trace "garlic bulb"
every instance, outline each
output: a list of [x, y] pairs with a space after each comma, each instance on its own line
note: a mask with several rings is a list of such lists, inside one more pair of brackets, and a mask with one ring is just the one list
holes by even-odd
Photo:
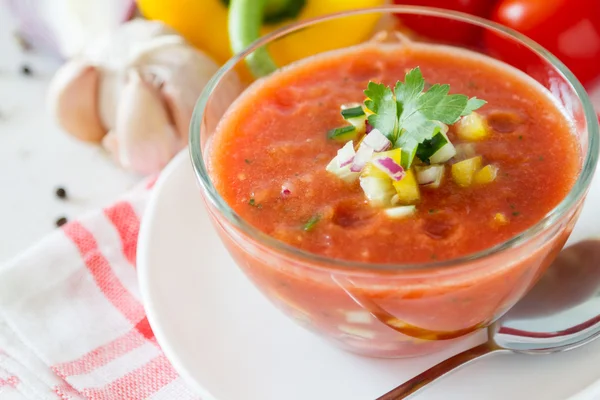
[[[195, 102], [206, 84], [219, 67], [207, 56], [191, 46], [180, 36], [159, 21], [133, 20], [93, 42], [80, 54], [65, 64], [55, 75], [49, 90], [49, 104], [60, 125], [68, 132], [81, 140], [101, 143], [123, 167], [144, 174], [157, 172], [180, 150], [187, 145], [188, 129]], [[241, 82], [235, 77], [227, 82], [226, 102], [231, 102], [243, 89]]]

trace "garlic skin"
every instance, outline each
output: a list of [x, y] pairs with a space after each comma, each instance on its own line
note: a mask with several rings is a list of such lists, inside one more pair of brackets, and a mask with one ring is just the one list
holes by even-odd
[[[219, 67], [213, 60], [193, 47], [172, 30], [160, 22], [137, 19], [124, 24], [114, 31], [99, 38], [86, 47], [83, 52], [68, 62], [57, 72], [50, 86], [48, 102], [51, 110], [65, 130], [81, 140], [99, 142], [112, 154], [117, 162], [125, 168], [145, 175], [160, 171], [174, 155], [187, 145], [189, 124], [196, 101], [204, 87]], [[227, 90], [223, 100], [230, 104], [244, 88], [237, 76], [225, 83]]]

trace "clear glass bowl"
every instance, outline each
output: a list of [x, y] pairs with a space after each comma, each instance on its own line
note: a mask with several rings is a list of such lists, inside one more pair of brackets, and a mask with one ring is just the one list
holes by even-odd
[[[213, 219], [216, 230], [237, 264], [272, 303], [303, 326], [349, 351], [374, 357], [402, 357], [422, 355], [443, 348], [456, 339], [488, 326], [522, 298], [560, 251], [575, 224], [594, 172], [598, 156], [598, 134], [597, 117], [582, 86], [562, 63], [534, 42], [511, 30], [485, 20], [459, 13], [420, 7], [388, 6], [331, 15], [291, 25], [264, 37], [226, 63], [212, 79], [198, 100], [190, 130], [190, 152], [203, 197]], [[544, 86], [564, 109], [574, 125], [582, 156], [580, 174], [572, 190], [560, 204], [535, 225], [507, 241], [481, 252], [457, 259], [432, 263], [386, 265], [344, 261], [311, 254], [271, 238], [241, 219], [216, 191], [204, 161], [206, 144], [226, 110], [237, 95], [231, 89], [231, 83], [243, 69], [244, 59], [263, 47], [282, 46], [287, 38], [300, 31], [321, 30], [360, 14], [380, 15], [383, 21], [373, 33], [390, 30], [392, 15], [427, 20], [429, 24], [448, 19], [457, 27], [467, 27], [471, 33], [464, 38], [449, 44], [487, 54], [485, 47], [479, 45], [480, 39], [495, 41], [495, 48], [505, 49], [501, 54], [488, 54], [520, 68]], [[412, 40], [439, 43], [439, 39], [415, 36]]]

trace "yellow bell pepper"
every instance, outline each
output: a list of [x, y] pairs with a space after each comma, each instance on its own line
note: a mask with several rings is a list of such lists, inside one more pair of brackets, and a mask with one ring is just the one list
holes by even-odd
[[[136, 0], [142, 15], [149, 19], [160, 20], [173, 28], [193, 44], [206, 52], [220, 62], [226, 61], [232, 54], [231, 47], [236, 52], [240, 51], [260, 36], [296, 20], [301, 20], [338, 12], [382, 5], [386, 0]], [[357, 44], [368, 38], [379, 18], [378, 14], [366, 14], [318, 24], [313, 28], [304, 30], [276, 42], [269, 46], [270, 54], [277, 65], [283, 65], [316, 53]], [[228, 32], [232, 33], [230, 46]], [[270, 23], [262, 24], [263, 19]]]
[[137, 0], [138, 8], [144, 17], [151, 20], [158, 20], [173, 28], [195, 46], [209, 54], [217, 61], [223, 63], [232, 56], [229, 44], [227, 21], [228, 17], [228, 8], [225, 1], [218, 0]]

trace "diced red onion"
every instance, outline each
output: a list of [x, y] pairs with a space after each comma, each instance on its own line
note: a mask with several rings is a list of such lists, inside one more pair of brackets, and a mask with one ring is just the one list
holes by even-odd
[[372, 125], [368, 122], [368, 119], [365, 120], [365, 125], [366, 131], [365, 129], [366, 134], [368, 134], [374, 129]]
[[374, 153], [374, 149], [363, 141], [360, 146], [356, 154], [352, 163], [351, 170], [353, 172], [359, 172], [363, 170], [366, 165], [366, 163], [370, 161]]
[[395, 162], [391, 157], [379, 157], [373, 161], [377, 166], [381, 170], [385, 172], [389, 177], [395, 181], [399, 181], [405, 176], [405, 172], [403, 167]]
[[355, 153], [353, 141], [348, 141], [342, 148], [338, 150], [337, 155], [337, 159], [339, 168], [342, 168], [353, 163], [355, 157], [356, 151]]
[[385, 135], [384, 135], [377, 129], [373, 129], [364, 137], [363, 143], [369, 146], [376, 152], [381, 152], [386, 150], [390, 148], [392, 144]]
[[290, 189], [290, 185], [288, 184], [283, 184], [281, 188], [281, 196], [282, 198], [286, 198], [290, 196], [292, 193], [292, 191]]

